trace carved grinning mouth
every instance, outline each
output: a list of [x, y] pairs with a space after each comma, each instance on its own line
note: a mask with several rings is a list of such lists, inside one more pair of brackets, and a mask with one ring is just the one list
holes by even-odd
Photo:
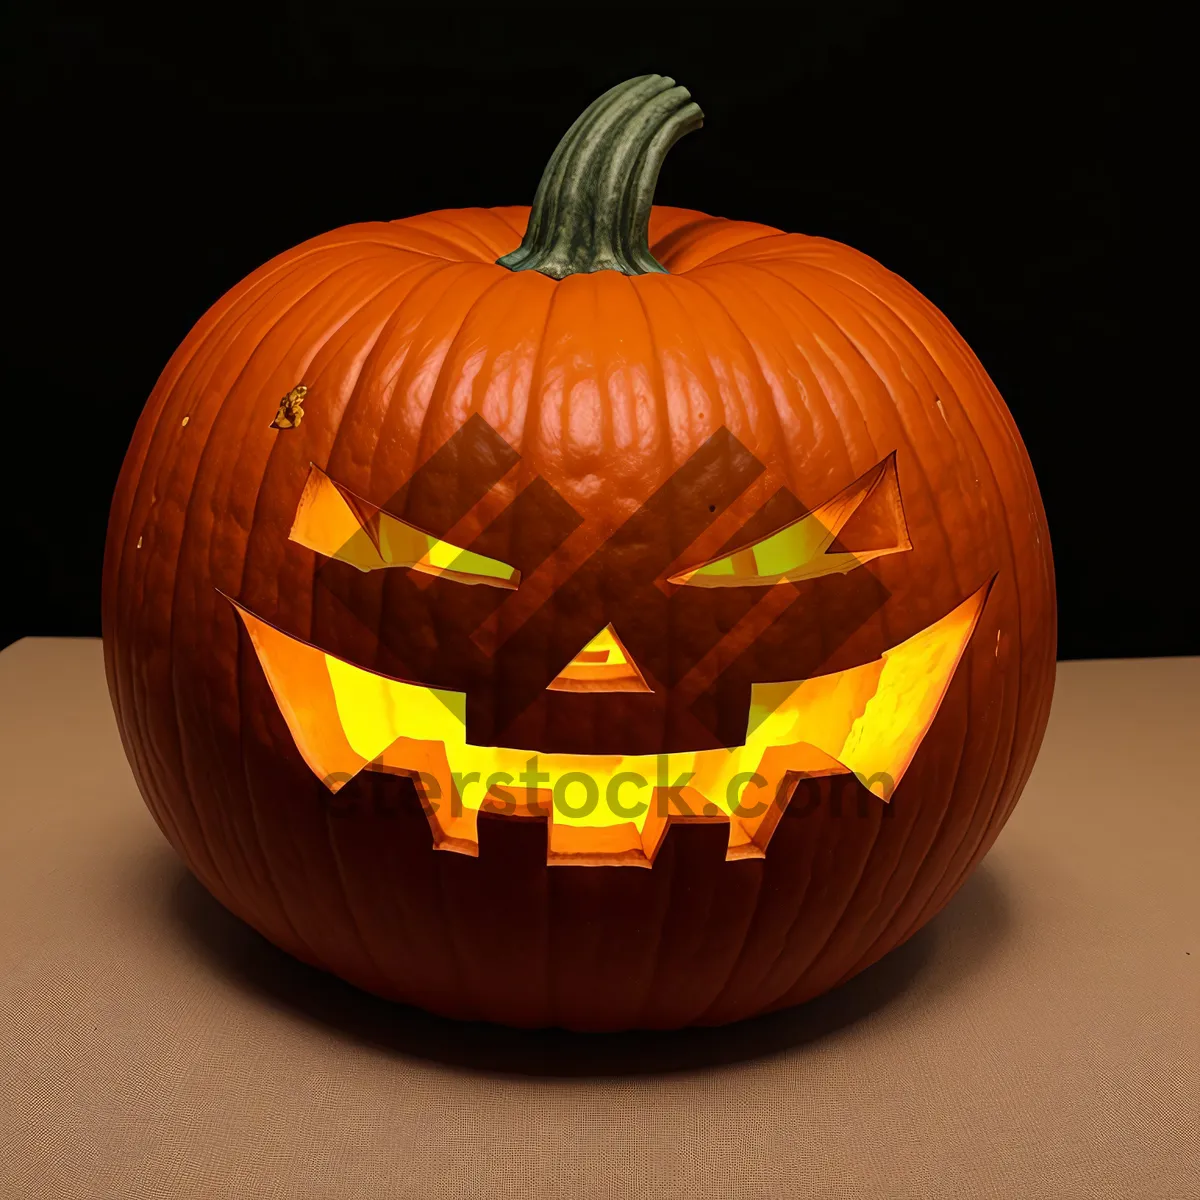
[[930, 727], [977, 624], [991, 586], [990, 580], [946, 615], [868, 663], [807, 680], [753, 684], [746, 737], [740, 746], [656, 755], [557, 754], [471, 743], [466, 736], [466, 693], [422, 686], [368, 671], [284, 633], [233, 600], [299, 754], [332, 793], [365, 769], [412, 778], [430, 822], [435, 848], [477, 856], [479, 811], [548, 819], [548, 863], [651, 866], [669, 823], [676, 821], [728, 822], [728, 859], [762, 856], [799, 777], [853, 774], [872, 793], [887, 803]]

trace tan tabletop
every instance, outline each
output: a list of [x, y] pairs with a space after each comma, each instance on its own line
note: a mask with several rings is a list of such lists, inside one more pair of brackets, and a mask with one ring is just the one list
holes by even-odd
[[412, 1198], [468, 1197], [881, 1198], [888, 1200], [1200, 1197], [1200, 785], [1200, 658], [1062, 664], [1047, 741], [1025, 796], [992, 852], [948, 908], [910, 942], [838, 991], [804, 1007], [725, 1029], [596, 1037], [459, 1025], [379, 1002], [289, 959], [227, 914], [184, 870], [143, 808], [117, 740], [96, 640], [28, 639], [0, 653], [0, 1194], [5, 1197]]

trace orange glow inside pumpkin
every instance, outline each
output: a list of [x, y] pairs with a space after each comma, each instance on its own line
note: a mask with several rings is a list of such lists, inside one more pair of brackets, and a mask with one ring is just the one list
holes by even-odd
[[393, 567], [407, 568], [428, 575], [449, 577], [459, 582], [515, 588], [519, 582], [519, 572], [506, 564], [452, 544], [395, 517], [348, 491], [315, 466], [311, 466], [289, 537], [296, 542], [324, 556], [344, 562], [364, 572]]
[[[438, 849], [478, 853], [477, 818], [480, 810], [549, 818], [549, 862], [651, 864], [670, 820], [729, 821], [728, 858], [762, 856], [796, 777], [852, 773], [875, 795], [887, 802], [933, 720], [982, 611], [990, 582], [940, 619], [867, 664], [806, 680], [753, 685], [746, 740], [737, 747], [653, 755], [590, 755], [542, 753], [518, 748], [474, 745], [466, 737], [466, 693], [426, 687], [370, 672], [283, 633], [235, 603], [295, 744], [307, 764], [334, 793], [363, 769], [409, 776], [418, 787]], [[603, 629], [568, 666], [582, 672], [607, 666], [609, 655], [621, 656], [615, 667], [636, 669], [614, 634]]]
[[648, 692], [652, 690], [610, 624], [589, 640], [548, 686], [548, 690], [565, 691], [615, 692]]
[[836, 573], [846, 573], [878, 557], [912, 549], [905, 521], [893, 454], [819, 507], [780, 529], [724, 555], [671, 576], [670, 583], [702, 587], [767, 586], [787, 581], [798, 582]]

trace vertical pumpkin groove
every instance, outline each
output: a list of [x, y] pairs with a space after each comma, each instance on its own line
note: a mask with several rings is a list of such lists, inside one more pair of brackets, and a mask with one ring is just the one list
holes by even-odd
[[[995, 825], [995, 812], [1003, 791], [1003, 787], [997, 787], [991, 803], [985, 807], [980, 802], [981, 795], [991, 777], [1001, 737], [1001, 730], [997, 725], [993, 730], [992, 749], [980, 791], [970, 805], [971, 817], [958, 846], [950, 857], [966, 863], [955, 876], [947, 894], [952, 895], [981, 856], [978, 851]], [[990, 458], [982, 449], [982, 441], [969, 416], [964, 416], [964, 425], [974, 436], [974, 444], [979, 453], [975, 468], [985, 472], [991, 481], [993, 495], [1000, 497], [1001, 488]], [[946, 903], [941, 897], [946, 881], [944, 874], [930, 890], [928, 902], [918, 915], [914, 929], [923, 924]], [[881, 303], [883, 312], [894, 317], [900, 324], [905, 334], [912, 338], [940, 371], [940, 366], [930, 349], [896, 307]], [[839, 273], [828, 272], [838, 283], [834, 286], [845, 295], [851, 304], [858, 305], [855, 297], [844, 290], [847, 285], [854, 286], [854, 281]], [[1011, 748], [1016, 735], [1016, 720], [1014, 715], [1009, 734], [1005, 775], [1012, 771]], [[1021, 632], [1020, 597], [1019, 590], [1015, 607], [1015, 636], [1020, 642]], [[941, 391], [958, 399], [951, 381], [943, 374]], [[977, 836], [971, 837], [980, 812], [986, 812]], [[1013, 705], [1020, 706], [1020, 678], [1019, 673], [1015, 682], [1016, 695]], [[1009, 566], [1013, 558], [1011, 534], [1006, 540]], [[973, 843], [971, 851], [963, 856], [962, 849], [969, 842]], [[1003, 711], [1006, 707], [1002, 697], [999, 707]], [[991, 387], [985, 376], [984, 383]], [[955, 786], [957, 790], [957, 768]]]
[[[141, 506], [144, 490], [152, 484], [157, 487], [157, 477], [142, 468], [162, 446], [163, 439], [172, 438], [175, 429], [170, 421], [160, 422], [176, 390], [184, 387], [189, 371], [203, 369], [197, 363], [201, 355], [214, 341], [218, 344], [222, 324], [237, 320], [242, 312], [250, 312], [262, 295], [257, 285], [266, 281], [269, 275], [251, 285], [243, 297], [222, 298], [188, 339], [195, 338], [191, 349], [181, 361], [170, 363], [155, 388], [139, 426], [148, 432], [136, 436], [131, 454], [136, 453], [140, 438], [144, 449], [139, 461], [129, 457], [121, 470], [136, 481], [124, 494], [120, 489], [114, 499], [114, 516], [123, 510], [126, 515], [120, 540], [110, 537], [110, 545], [127, 549], [125, 541], [132, 538], [133, 519]], [[124, 738], [137, 778], [148, 777], [162, 766], [140, 752], [140, 748], [154, 746], [147, 727], [141, 721], [140, 739]], [[113, 588], [119, 592], [131, 585], [129, 574], [135, 574], [139, 590], [149, 567], [144, 558], [130, 555], [117, 560]], [[147, 719], [151, 714], [151, 706], [131, 700], [127, 708]], [[119, 704], [121, 673], [115, 666], [109, 672]], [[138, 689], [139, 672], [135, 666], [129, 672], [129, 689]], [[177, 821], [171, 818], [176, 837], [182, 845], [184, 835]], [[106, 647], [111, 648], [118, 635], [106, 629]], [[139, 593], [134, 604], [140, 609], [145, 598]], [[169, 384], [165, 381], [172, 375], [175, 379]], [[110, 573], [106, 570], [106, 585]]]
[[[939, 842], [946, 819], [954, 807], [967, 807], [972, 815], [980, 811], [977, 796], [972, 799], [969, 806], [955, 804], [958, 782], [962, 764], [962, 756], [960, 752], [953, 776], [950, 798], [938, 814], [937, 822], [926, 845], [917, 857], [922, 862]], [[828, 275], [835, 281], [833, 288], [834, 293], [842, 296], [845, 302], [854, 313], [865, 321], [881, 340], [882, 347], [895, 357], [899, 352], [899, 348], [892, 345], [885, 330], [879, 328], [871, 321], [869, 312], [863, 309], [858, 299], [837, 285], [846, 283], [845, 276], [828, 271], [818, 265], [815, 269]], [[913, 830], [911, 824], [906, 831], [891, 871], [881, 890], [881, 898], [886, 891], [899, 866]], [[862, 350], [857, 339], [848, 329], [846, 323], [834, 317], [834, 310], [824, 307], [824, 311], [834, 323], [844, 330], [851, 345], [861, 354]], [[974, 821], [974, 815], [967, 820], [963, 837], [948, 858], [950, 862], [960, 853], [962, 844], [969, 840]], [[928, 895], [931, 899], [936, 896], [944, 883], [944, 875], [939, 875], [929, 883]], [[970, 730], [970, 721], [968, 716], [962, 740], [964, 749]], [[864, 362], [869, 372], [878, 375], [871, 361], [864, 356]], [[902, 318], [890, 307], [883, 305], [884, 311]], [[992, 758], [995, 752], [995, 742], [998, 737], [998, 731], [994, 732]], [[888, 925], [895, 915], [896, 909], [889, 913]], [[916, 447], [911, 440], [909, 445], [915, 455]], [[917, 927], [924, 922], [925, 918], [918, 918]], [[955, 394], [946, 380], [950, 395]], [[962, 667], [970, 666], [968, 660]], [[949, 541], [947, 536], [947, 547], [949, 550]], [[924, 350], [924, 344], [919, 342]]]
[[[283, 889], [279, 886], [277, 873], [271, 863], [271, 858], [261, 833], [260, 822], [256, 809], [253, 789], [247, 773], [243, 768], [242, 776], [246, 791], [252, 827], [259, 847], [260, 861], [267, 874], [268, 881], [278, 900], [280, 914], [296, 936], [296, 940], [306, 947], [311, 954], [312, 949], [300, 934], [295, 921], [288, 911]], [[197, 480], [204, 474], [206, 458], [211, 446], [215, 446], [214, 432], [224, 406], [224, 402], [214, 415], [192, 479]], [[280, 328], [288, 316], [312, 294], [307, 289], [270, 325], [270, 332]], [[192, 504], [198, 494], [194, 484], [185, 513], [180, 540], [180, 551], [186, 545]], [[264, 340], [261, 336], [251, 348], [235, 378], [235, 382], [240, 381], [247, 367]], [[321, 274], [313, 290], [323, 285], [336, 276], [339, 269], [346, 269], [347, 263], [340, 267], [335, 264], [334, 269]], [[242, 851], [248, 869], [249, 863], [237, 829], [237, 814], [228, 815], [233, 823], [234, 837]], [[171, 640], [174, 644], [175, 615], [178, 607], [177, 589], [171, 605]], [[240, 663], [237, 702], [239, 720], [244, 707], [240, 689]], [[232, 344], [225, 347], [226, 355], [242, 334], [240, 329], [233, 335]], [[173, 706], [177, 728], [181, 724], [177, 700]], [[270, 456], [269, 451], [261, 471], [264, 478], [267, 472]], [[236, 631], [235, 636], [238, 640], [237, 654], [240, 660], [240, 631]], [[180, 753], [184, 753], [185, 742], [181, 730]], [[261, 486], [256, 492], [254, 506], [256, 512]], [[247, 422], [253, 418], [248, 414], [242, 421]], [[205, 833], [205, 844], [209, 844], [209, 835]], [[177, 569], [176, 578], [178, 583], [179, 574]], [[185, 766], [185, 775], [190, 776]], [[330, 337], [335, 330], [329, 330]], [[288, 347], [283, 350], [286, 356]]]
[[[195, 469], [192, 488], [185, 511], [180, 540], [180, 551], [188, 544], [189, 534], [194, 522], [193, 505], [202, 492], [198, 486], [200, 480], [209, 478], [209, 468], [218, 443], [217, 428], [224, 415], [227, 423], [233, 420], [228, 397], [233, 396], [255, 357], [271, 337], [284, 327], [287, 320], [306, 303], [317, 304], [316, 318], [322, 311], [315, 297], [344, 271], [348, 273], [360, 266], [358, 262], [337, 267], [306, 292], [272, 324], [267, 334], [257, 342], [238, 372], [225, 401], [219, 405], [211, 420]], [[227, 813], [224, 806], [218, 806], [217, 813], [223, 824], [231, 822], [232, 840], [242, 853], [245, 867], [249, 868], [235, 813]], [[235, 455], [224, 473], [215, 474], [211, 485], [215, 493], [227, 493], [230, 487], [229, 480], [237, 474], [238, 459]], [[257, 511], [262, 491], [262, 482], [270, 472], [271, 459], [278, 446], [278, 440], [273, 439], [260, 468], [260, 483], [255, 492], [251, 511]], [[240, 446], [258, 414], [254, 406], [244, 406], [240, 417], [241, 431], [233, 441]], [[344, 322], [338, 322], [325, 329], [309, 352], [309, 362], [317, 355], [329, 339], [334, 337]], [[170, 641], [175, 644], [176, 615], [179, 609], [179, 575], [176, 571], [176, 588], [171, 602]], [[278, 368], [303, 338], [284, 340], [272, 374], [277, 373]], [[180, 726], [180, 708], [177, 680], [172, 690], [174, 721]], [[371, 292], [366, 299], [360, 299], [346, 317], [347, 322], [369, 304], [375, 293]], [[187, 742], [180, 729], [180, 754], [186, 756]], [[275, 873], [270, 866], [269, 859], [264, 857], [263, 863], [274, 881]], [[205, 543], [204, 550], [206, 557], [212, 558], [212, 543]], [[184, 761], [184, 776], [190, 780], [193, 772]], [[203, 834], [206, 845], [211, 842], [211, 834], [206, 829]], [[284, 916], [294, 928], [294, 923], [284, 908]], [[202, 609], [205, 601], [197, 597], [197, 606]], [[266, 852], [260, 836], [260, 851]], [[251, 787], [250, 798], [253, 812], [253, 796]]]
[[268, 852], [252, 783], [242, 735], [246, 709], [243, 692], [245, 665], [242, 645], [243, 631], [239, 628], [234, 632], [238, 642], [235, 657], [235, 691], [237, 703], [239, 734], [239, 749], [242, 761], [241, 779], [251, 826], [258, 847], [259, 859], [266, 878], [267, 888], [275, 901], [279, 913], [297, 943], [302, 946], [313, 962], [320, 962], [320, 958], [288, 910], [288, 902]]

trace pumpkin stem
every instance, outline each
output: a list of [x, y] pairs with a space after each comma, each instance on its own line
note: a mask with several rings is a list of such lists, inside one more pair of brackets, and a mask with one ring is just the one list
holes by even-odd
[[512, 270], [535, 270], [557, 280], [576, 273], [616, 270], [631, 276], [666, 271], [649, 250], [648, 229], [654, 189], [666, 154], [678, 139], [703, 124], [703, 114], [685, 89], [670, 78], [652, 74], [631, 79], [609, 90], [587, 108], [563, 137], [546, 166], [535, 196], [525, 237], [518, 248], [497, 261]]

